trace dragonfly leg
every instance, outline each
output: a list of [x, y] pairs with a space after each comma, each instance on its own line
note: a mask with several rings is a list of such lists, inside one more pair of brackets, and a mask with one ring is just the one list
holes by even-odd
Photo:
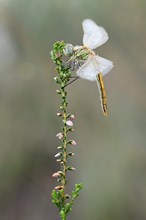
[[76, 76], [78, 77], [70, 77], [74, 79], [70, 81], [65, 87], [66, 87], [78, 79], [80, 77]]
[[63, 64], [64, 68], [72, 68], [72, 63], [74, 63], [74, 59], [75, 59], [73, 55], [71, 58], [66, 61], [62, 59], [61, 60]]
[[70, 70], [73, 71], [75, 70], [76, 66], [76, 60], [73, 60], [70, 64]]

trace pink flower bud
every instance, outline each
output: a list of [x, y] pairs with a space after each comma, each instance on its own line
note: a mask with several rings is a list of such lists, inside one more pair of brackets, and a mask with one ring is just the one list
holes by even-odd
[[75, 117], [72, 113], [70, 116], [71, 121], [72, 120], [76, 119], [75, 118]]
[[56, 177], [54, 178], [60, 177], [60, 173], [58, 172], [55, 173], [51, 176], [54, 177]]
[[71, 145], [75, 145], [74, 146], [78, 144], [73, 140], [71, 142]]
[[77, 169], [73, 167], [70, 168], [71, 171], [75, 171]]
[[73, 122], [70, 120], [69, 120], [65, 123], [69, 126], [73, 126]]
[[63, 138], [63, 134], [61, 132], [57, 134], [56, 137], [61, 140]]

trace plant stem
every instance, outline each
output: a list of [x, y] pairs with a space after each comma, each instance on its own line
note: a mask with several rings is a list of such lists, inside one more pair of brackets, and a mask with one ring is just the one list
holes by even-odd
[[[66, 123], [67, 119], [67, 105], [66, 96], [64, 97], [62, 97], [63, 114], [63, 129], [62, 127], [63, 133], [63, 165], [62, 170], [64, 178], [62, 180], [62, 184], [64, 191], [64, 197], [65, 195], [65, 188], [67, 180], [66, 179], [66, 175], [67, 159], [67, 127]], [[66, 94], [67, 96], [67, 93], [64, 88], [63, 86], [61, 93], [62, 91], [62, 94]]]
[[[67, 171], [74, 171], [75, 169], [74, 167], [70, 166], [68, 166], [68, 159], [69, 155], [70, 157], [74, 155], [74, 153], [70, 152], [68, 152], [68, 149], [69, 145], [76, 145], [76, 142], [73, 140], [68, 140], [68, 132], [72, 132], [74, 130], [71, 128], [73, 124], [72, 120], [74, 119], [74, 115], [72, 114], [68, 114], [67, 111], [67, 105], [68, 107], [67, 98], [67, 92], [65, 88], [71, 83], [70, 80], [72, 77], [69, 68], [65, 68], [62, 62], [62, 58], [63, 50], [65, 46], [65, 42], [56, 42], [54, 45], [53, 51], [51, 53], [52, 59], [57, 66], [56, 71], [57, 69], [58, 75], [58, 76], [54, 78], [56, 82], [60, 87], [60, 90], [57, 90], [57, 92], [61, 97], [61, 104], [60, 108], [61, 112], [56, 114], [62, 118], [62, 127], [61, 132], [59, 132], [56, 136], [61, 140], [62, 144], [56, 148], [60, 151], [54, 156], [58, 158], [57, 161], [60, 162], [61, 168], [61, 170], [56, 172], [52, 176], [57, 178], [57, 181], [61, 184], [57, 186], [56, 186], [52, 192], [52, 202], [58, 207], [61, 219], [62, 220], [66, 220], [67, 216], [67, 215], [72, 209], [72, 205], [74, 204], [74, 200], [79, 196], [79, 192], [82, 188], [82, 184], [75, 184], [75, 190], [71, 192], [73, 193], [71, 195], [67, 194], [66, 193], [67, 175]], [[75, 78], [73, 81], [77, 80]], [[69, 200], [68, 202], [65, 200]]]

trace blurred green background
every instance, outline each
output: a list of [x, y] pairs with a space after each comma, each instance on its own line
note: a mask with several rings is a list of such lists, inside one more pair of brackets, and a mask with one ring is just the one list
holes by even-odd
[[108, 42], [96, 50], [98, 54], [114, 62], [114, 69], [104, 79], [107, 94], [109, 114], [107, 118], [102, 115], [96, 83], [92, 83], [81, 79], [72, 84], [68, 88], [69, 111], [76, 115], [74, 138], [78, 144], [74, 149], [76, 155], [71, 162], [78, 170], [68, 177], [71, 190], [75, 182], [81, 182], [85, 185], [80, 197], [74, 206], [73, 211], [68, 219], [117, 220], [146, 220], [146, 102], [145, 98], [146, 88], [146, 0], [140, 0], [64, 0], [0, 0], [0, 133], [0, 220], [48, 220], [59, 219], [58, 211], [51, 202], [51, 192], [56, 182], [51, 176], [58, 168], [54, 158], [57, 151], [56, 147], [59, 143], [55, 136], [60, 131], [61, 123], [56, 114], [59, 108], [59, 98], [55, 91], [57, 87], [53, 79], [56, 74], [55, 67], [50, 59], [50, 53], [53, 43], [58, 40], [63, 40], [74, 45], [82, 45], [82, 39], [83, 33], [81, 23], [86, 18], [90, 18], [106, 29], [110, 37]]

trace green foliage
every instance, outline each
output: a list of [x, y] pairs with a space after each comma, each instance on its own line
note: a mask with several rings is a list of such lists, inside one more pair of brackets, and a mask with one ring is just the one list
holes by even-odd
[[83, 188], [83, 184], [79, 183], [81, 184], [75, 184], [75, 191], [72, 192], [72, 200], [76, 199], [79, 195], [79, 191]]
[[[67, 215], [72, 209], [72, 205], [74, 204], [74, 200], [79, 196], [79, 192], [83, 187], [84, 186], [80, 183], [81, 184], [75, 184], [75, 189], [76, 190], [72, 191], [72, 196], [70, 197], [67, 193], [64, 198], [63, 193], [65, 192], [62, 190], [57, 190], [59, 191], [53, 190], [52, 193], [52, 203], [56, 205], [58, 207], [60, 214], [62, 220], [65, 220]], [[70, 201], [65, 204], [64, 205], [65, 199], [65, 198], [68, 199], [70, 198]]]
[[[59, 76], [54, 78], [56, 82], [56, 83], [60, 84], [61, 88], [63, 88], [68, 84], [66, 83], [70, 80], [71, 74], [71, 73], [69, 69], [69, 68], [64, 67], [62, 60], [63, 50], [65, 46], [65, 44], [62, 40], [61, 42], [57, 41], [53, 46], [53, 50], [51, 52], [51, 58], [56, 65], [57, 65], [56, 69], [59, 75]], [[65, 98], [67, 94], [65, 91], [62, 91], [62, 93], [60, 93], [63, 99], [64, 98]]]
[[64, 197], [62, 196], [63, 194], [63, 190], [57, 190], [59, 191], [53, 190], [52, 193], [52, 203], [56, 205], [58, 208], [60, 212], [62, 209], [62, 204], [64, 204]]

